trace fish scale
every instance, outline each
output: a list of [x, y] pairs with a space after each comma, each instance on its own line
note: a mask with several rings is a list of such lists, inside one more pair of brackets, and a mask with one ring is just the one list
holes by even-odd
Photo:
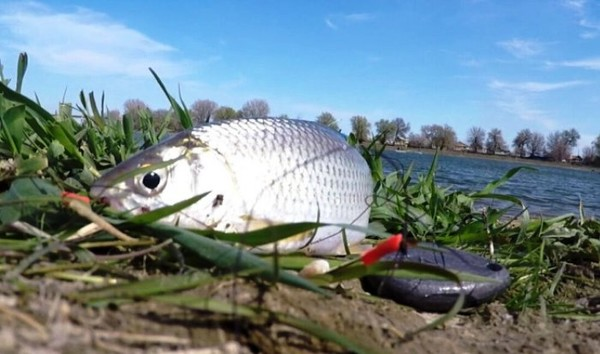
[[[92, 187], [90, 194], [106, 201], [115, 209], [128, 211], [134, 215], [175, 203], [203, 193], [210, 193], [193, 205], [160, 221], [191, 228], [209, 228], [229, 232], [244, 232], [276, 224], [295, 222], [316, 222], [346, 224], [367, 227], [373, 184], [369, 167], [356, 149], [348, 145], [342, 135], [315, 122], [287, 119], [259, 118], [231, 120], [204, 125], [189, 131], [178, 133], [158, 144], [139, 153], [102, 176]], [[303, 251], [309, 254], [334, 254], [343, 251], [343, 241], [340, 226], [323, 226], [313, 232], [277, 242], [277, 249], [281, 252]], [[121, 181], [122, 176], [144, 165], [175, 159], [169, 166]], [[362, 231], [345, 230], [349, 245], [360, 242], [365, 236]], [[256, 251], [268, 252], [273, 250], [273, 245], [260, 246]], [[145, 182], [161, 180], [155, 188], [144, 186]]]

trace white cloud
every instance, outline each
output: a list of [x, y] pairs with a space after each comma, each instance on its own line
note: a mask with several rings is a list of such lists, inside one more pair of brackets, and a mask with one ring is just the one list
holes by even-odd
[[587, 0], [564, 0], [563, 3], [564, 6], [571, 9], [575, 10], [579, 10], [583, 9], [587, 2]]
[[600, 33], [600, 20], [599, 20], [593, 16], [595, 15], [594, 11], [589, 11], [588, 6], [589, 2], [586, 0], [564, 0], [562, 5], [574, 13], [578, 19], [578, 25], [585, 29], [580, 35], [581, 38], [586, 39], [592, 39], [597, 37]]
[[580, 37], [584, 39], [593, 39], [597, 37], [598, 36], [598, 32], [587, 31], [580, 33]]
[[596, 57], [598, 58], [592, 58], [570, 61], [566, 61], [558, 63], [558, 65], [569, 67], [580, 68], [590, 70], [600, 70], [600, 57]]
[[459, 64], [466, 67], [480, 67], [483, 65], [482, 61], [474, 59], [463, 59], [459, 61]]
[[350, 22], [366, 22], [374, 19], [374, 15], [373, 14], [365, 13], [353, 13], [351, 14], [342, 15], [344, 19]]
[[498, 42], [497, 45], [507, 51], [512, 55], [518, 58], [524, 58], [534, 56], [542, 52], [544, 48], [542, 44], [537, 41], [514, 38], [510, 40]]
[[524, 82], [512, 83], [494, 80], [487, 85], [492, 89], [499, 90], [503, 90], [527, 92], [543, 92], [572, 87], [586, 84], [586, 82], [577, 80], [551, 83], [541, 82]]
[[548, 112], [543, 109], [539, 108], [534, 99], [541, 93], [573, 87], [588, 84], [584, 81], [540, 82], [531, 81], [521, 82], [507, 82], [498, 80], [494, 80], [487, 84], [489, 88], [495, 93], [496, 99], [494, 105], [503, 111], [521, 120], [535, 124], [549, 130], [555, 129], [558, 125], [557, 121]]
[[12, 3], [0, 10], [0, 24], [3, 34], [0, 46], [14, 50], [28, 52], [31, 60], [37, 62], [51, 72], [70, 75], [84, 75], [94, 76], [116, 75], [129, 77], [148, 76], [148, 66], [154, 69], [164, 78], [182, 75], [191, 64], [171, 57], [178, 53], [175, 48], [155, 40], [136, 30], [110, 19], [104, 14], [81, 8], [68, 12], [57, 12], [37, 2]]
[[555, 119], [551, 118], [548, 113], [532, 104], [528, 98], [514, 94], [505, 95], [495, 102], [496, 106], [507, 113], [524, 121], [531, 122], [535, 124], [543, 126], [547, 130], [555, 129], [557, 125]]
[[327, 18], [325, 20], [325, 24], [330, 28], [334, 30], [337, 30], [338, 29], [337, 25], [334, 24], [331, 19]]
[[371, 21], [375, 19], [375, 15], [368, 13], [352, 13], [348, 14], [336, 14], [327, 16], [324, 21], [325, 21], [326, 26], [334, 30], [338, 30], [341, 25], [355, 23], [360, 23], [367, 22]]

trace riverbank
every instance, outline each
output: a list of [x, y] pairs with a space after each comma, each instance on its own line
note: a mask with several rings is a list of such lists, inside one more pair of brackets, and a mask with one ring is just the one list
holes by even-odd
[[[5, 326], [0, 326], [0, 353], [63, 352], [110, 353], [303, 353], [348, 353], [348, 350], [281, 323], [258, 316], [248, 317], [234, 309], [232, 314], [221, 314], [185, 306], [177, 306], [146, 299], [116, 303], [107, 306], [87, 307], [69, 300], [69, 294], [87, 289], [82, 284], [50, 279], [27, 280], [28, 293], [20, 293], [6, 280], [0, 282], [2, 309], [0, 319]], [[186, 292], [189, 300], [209, 298], [227, 303], [257, 307], [269, 311], [276, 310], [302, 319], [349, 338], [366, 353], [436, 353], [443, 347], [445, 353], [595, 353], [600, 346], [600, 322], [550, 318], [543, 310], [510, 311], [497, 302], [464, 312], [439, 328], [412, 334], [440, 315], [420, 312], [384, 299], [375, 298], [362, 292], [357, 281], [342, 282], [337, 293], [327, 297], [281, 285], [266, 288], [251, 282], [239, 280], [209, 284]]]
[[[520, 165], [535, 166], [543, 166], [570, 169], [600, 173], [600, 167], [585, 165], [541, 160], [517, 157], [513, 156], [493, 155], [468, 152], [464, 152], [451, 150], [443, 150], [438, 153], [442, 156], [454, 156], [477, 159], [502, 161]], [[423, 148], [419, 149], [415, 148], [397, 149], [397, 147], [389, 146], [385, 150], [401, 153], [405, 152], [410, 153], [419, 153], [432, 155], [436, 153], [438, 150]]]

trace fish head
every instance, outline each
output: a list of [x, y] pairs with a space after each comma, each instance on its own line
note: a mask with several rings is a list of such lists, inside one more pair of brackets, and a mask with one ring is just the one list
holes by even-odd
[[[90, 191], [91, 197], [99, 200], [118, 211], [127, 212], [131, 215], [137, 215], [145, 213], [186, 200], [195, 196], [206, 193], [210, 194], [211, 190], [217, 188], [219, 173], [206, 173], [210, 170], [219, 170], [214, 161], [214, 153], [199, 139], [188, 132], [183, 132], [173, 136], [159, 144], [143, 151], [118, 165], [98, 179], [93, 185]], [[203, 222], [191, 216], [190, 210], [183, 210], [167, 217], [160, 221], [169, 223], [192, 227], [201, 227]], [[209, 195], [194, 204], [194, 208], [207, 209], [211, 208], [215, 198]]]

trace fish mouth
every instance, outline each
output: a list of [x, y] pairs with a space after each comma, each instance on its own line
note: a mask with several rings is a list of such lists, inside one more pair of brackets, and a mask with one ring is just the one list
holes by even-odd
[[99, 196], [101, 197], [97, 197], [97, 199], [100, 203], [109, 207], [116, 210], [124, 210], [124, 206], [120, 200], [106, 196]]
[[128, 206], [124, 203], [123, 203], [122, 199], [116, 198], [111, 198], [106, 196], [102, 196], [98, 198], [98, 202], [118, 212], [123, 212], [130, 216], [133, 216], [147, 213], [153, 210], [149, 207], [145, 206], [140, 206], [134, 207]]
[[106, 196], [106, 192], [110, 190], [112, 188], [109, 186], [94, 184], [90, 189], [89, 195], [94, 199], [96, 199], [102, 202], [111, 199]]

